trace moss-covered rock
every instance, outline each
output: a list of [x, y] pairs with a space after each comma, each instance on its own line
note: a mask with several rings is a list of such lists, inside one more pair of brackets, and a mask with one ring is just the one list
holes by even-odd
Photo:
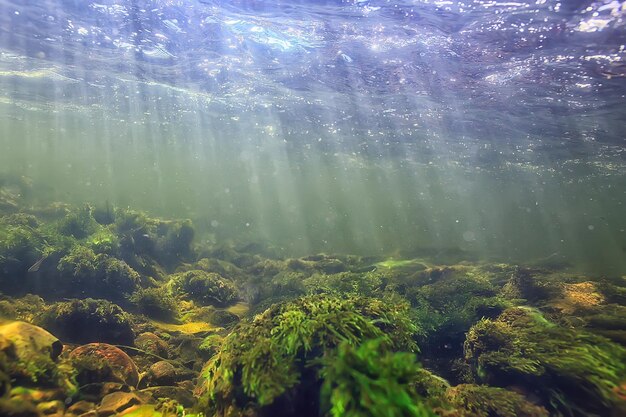
[[463, 384], [450, 388], [445, 392], [445, 397], [451, 407], [457, 410], [455, 415], [467, 417], [548, 417], [549, 413], [544, 407], [534, 404], [525, 399], [521, 394], [501, 388], [468, 384]]
[[133, 344], [139, 349], [151, 355], [154, 355], [158, 357], [167, 359], [169, 356], [169, 348], [167, 342], [165, 341], [156, 334], [151, 332], [145, 332], [138, 335]]
[[58, 358], [61, 353], [63, 346], [59, 339], [40, 327], [20, 321], [13, 321], [0, 324], [0, 368], [0, 372], [10, 377], [13, 382], [17, 385], [46, 387], [51, 388], [59, 388], [71, 395], [73, 388], [71, 371], [58, 363]]
[[365, 340], [358, 346], [343, 341], [334, 352], [324, 357], [319, 375], [323, 381], [320, 394], [320, 415], [336, 417], [352, 416], [359, 417], [397, 416], [416, 417], [435, 417], [435, 413], [425, 404], [414, 389], [413, 382], [420, 379], [420, 367], [411, 353], [393, 352], [384, 347], [385, 341], [381, 339]]
[[140, 281], [140, 275], [125, 262], [105, 254], [97, 254], [91, 249], [85, 246], [76, 245], [67, 255], [60, 259], [57, 268], [60, 275], [55, 291], [60, 295], [82, 297], [95, 297], [104, 298], [114, 301], [123, 301], [138, 288]]
[[172, 320], [177, 318], [179, 313], [179, 308], [176, 300], [165, 287], [153, 287], [151, 288], [140, 288], [130, 297], [130, 301], [137, 307], [138, 311], [150, 317], [161, 320]]
[[197, 302], [202, 305], [226, 306], [235, 303], [239, 298], [237, 289], [233, 283], [216, 273], [207, 272], [199, 270], [194, 270], [190, 271], [171, 275], [171, 284], [174, 292], [184, 298], [187, 298]]
[[132, 387], [136, 387], [139, 381], [139, 375], [137, 366], [134, 362], [127, 354], [117, 347], [104, 343], [90, 343], [78, 347], [70, 353], [69, 358], [75, 368], [77, 373], [76, 380], [82, 385], [86, 385], [92, 383], [101, 383], [106, 381], [122, 383]]
[[548, 321], [537, 312], [526, 308], [511, 308], [494, 320], [484, 319], [479, 322], [468, 332], [465, 344], [465, 359], [477, 381], [499, 386], [517, 385], [542, 396], [545, 406], [567, 415], [608, 415], [620, 400], [615, 392], [626, 379], [626, 349], [602, 337], [579, 330], [560, 327]]
[[170, 270], [182, 262], [190, 260], [193, 256], [192, 242], [195, 234], [191, 220], [163, 220], [149, 217], [146, 213], [131, 210], [117, 209], [115, 213], [115, 229], [120, 241], [120, 251], [122, 258], [134, 267], [140, 268], [144, 258], [158, 259], [159, 263]]
[[58, 231], [65, 236], [70, 236], [79, 239], [83, 239], [96, 232], [100, 227], [92, 215], [92, 209], [88, 204], [83, 207], [75, 210], [69, 213], [57, 223], [57, 227]]
[[411, 339], [416, 329], [408, 317], [408, 304], [388, 304], [380, 300], [353, 296], [349, 297], [338, 297], [326, 295], [315, 295], [273, 306], [250, 322], [241, 323], [227, 336], [221, 349], [207, 364], [203, 373], [206, 380], [203, 393], [207, 408], [222, 416], [227, 409], [239, 416], [246, 408], [263, 415], [319, 415], [320, 409], [319, 387], [322, 380], [318, 373], [321, 366], [318, 360], [334, 353], [339, 345], [344, 342], [356, 345], [367, 339], [382, 339], [381, 346], [390, 352], [400, 350], [412, 351], [417, 348]]
[[455, 359], [463, 357], [463, 345], [466, 333], [472, 325], [483, 317], [492, 318], [496, 317], [506, 308], [510, 305], [507, 301], [497, 296], [498, 289], [485, 278], [468, 274], [451, 269], [440, 276], [432, 283], [408, 289], [407, 293], [414, 306], [413, 312], [415, 320], [420, 323], [423, 332], [418, 338], [422, 351], [423, 359], [427, 361], [437, 372], [452, 380], [458, 378], [451, 365]]
[[103, 342], [115, 344], [132, 345], [134, 338], [134, 332], [132, 328], [130, 316], [123, 311], [121, 307], [106, 300], [87, 299], [81, 300], [74, 300], [56, 303], [48, 307], [36, 320], [39, 324], [68, 342], [75, 343]]
[[308, 278], [302, 280], [302, 284], [308, 293], [333, 292], [347, 294], [358, 294], [368, 296], [374, 296], [381, 293], [384, 287], [383, 281], [380, 275], [373, 273], [363, 273], [342, 272], [331, 274], [315, 274]]

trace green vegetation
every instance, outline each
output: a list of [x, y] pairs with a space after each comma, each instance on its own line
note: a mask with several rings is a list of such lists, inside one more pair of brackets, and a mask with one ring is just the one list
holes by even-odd
[[447, 390], [445, 396], [449, 406], [461, 411], [457, 413], [462, 416], [475, 417], [489, 417], [493, 416], [504, 417], [548, 417], [549, 412], [544, 408], [531, 403], [518, 393], [501, 388], [467, 384], [461, 384]]
[[133, 343], [134, 335], [130, 316], [117, 305], [105, 300], [96, 300], [88, 298], [80, 300], [74, 300], [52, 304], [35, 319], [43, 327], [67, 341], [75, 343], [87, 343], [95, 341], [127, 345]]
[[139, 312], [156, 319], [167, 320], [171, 320], [176, 319], [179, 313], [178, 303], [174, 297], [169, 292], [165, 287], [152, 287], [150, 288], [140, 288], [130, 297], [130, 301], [137, 306]]
[[549, 322], [536, 311], [524, 308], [513, 308], [506, 311], [495, 320], [483, 319], [471, 328], [465, 342], [465, 359], [477, 381], [498, 386], [517, 384], [542, 395], [551, 408], [565, 414], [587, 415], [596, 413], [606, 415], [618, 400], [615, 391], [626, 378], [626, 349], [602, 337], [578, 330], [561, 327]]
[[200, 270], [194, 270], [172, 275], [171, 279], [172, 287], [175, 293], [193, 300], [203, 305], [225, 306], [236, 302], [239, 298], [237, 289], [234, 284], [217, 273], [213, 272], [207, 272]]
[[357, 345], [368, 339], [381, 339], [377, 343], [389, 351], [416, 351], [416, 346], [411, 338], [417, 329], [408, 318], [408, 304], [391, 305], [379, 300], [355, 296], [339, 297], [328, 295], [314, 295], [275, 305], [249, 322], [240, 324], [226, 338], [219, 352], [207, 364], [203, 373], [206, 379], [205, 396], [208, 408], [219, 411], [230, 406], [242, 409], [249, 406], [260, 408], [287, 401], [292, 408], [303, 407], [306, 401], [298, 396], [319, 388], [319, 376], [316, 372], [323, 366], [319, 359], [330, 355], [343, 343]]
[[411, 383], [420, 377], [420, 366], [416, 363], [414, 354], [408, 353], [391, 352], [384, 348], [386, 341], [382, 339], [366, 340], [357, 347], [347, 342], [342, 342], [335, 352], [323, 358], [320, 376], [323, 381], [321, 392], [321, 407], [323, 414], [335, 417], [376, 417], [380, 416], [399, 417], [429, 417], [435, 415], [419, 398], [412, 388]]
[[63, 293], [75, 296], [83, 296], [102, 297], [117, 301], [123, 300], [138, 288], [140, 275], [123, 261], [104, 254], [97, 254], [86, 246], [76, 245], [67, 255], [60, 259], [57, 267], [60, 273], [60, 283]]

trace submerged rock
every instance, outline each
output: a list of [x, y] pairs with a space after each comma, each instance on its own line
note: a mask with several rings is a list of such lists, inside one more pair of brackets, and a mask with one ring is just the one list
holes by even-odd
[[[198, 392], [202, 397], [207, 412], [215, 412], [219, 415], [250, 413], [261, 415], [287, 415], [316, 416], [327, 410], [319, 403], [320, 383], [328, 381], [328, 390], [335, 389], [333, 385], [339, 376], [347, 378], [342, 387], [355, 383], [349, 375], [341, 373], [344, 364], [342, 356], [358, 357], [369, 352], [377, 359], [386, 362], [399, 365], [391, 372], [408, 372], [411, 376], [418, 367], [411, 362], [412, 355], [394, 357], [393, 351], [415, 349], [412, 339], [415, 328], [408, 318], [408, 307], [405, 303], [391, 304], [380, 300], [354, 296], [344, 297], [319, 295], [302, 298], [273, 306], [250, 322], [242, 322], [226, 337], [220, 350], [209, 361], [203, 371], [205, 383]], [[390, 377], [388, 381], [392, 394], [410, 401], [409, 388], [401, 383], [394, 385], [397, 376], [384, 374]], [[346, 345], [345, 352], [336, 353], [343, 341], [356, 345], [371, 339], [382, 339], [358, 354]], [[381, 393], [373, 407], [384, 407], [385, 395]], [[323, 366], [320, 360], [334, 358], [338, 359]], [[327, 378], [322, 376], [325, 371], [331, 376]]]
[[67, 382], [65, 376], [59, 369], [56, 361], [63, 348], [62, 343], [53, 335], [40, 327], [24, 322], [17, 321], [0, 324], [0, 355], [5, 368], [5, 372], [14, 382], [31, 386], [35, 384], [50, 387], [58, 386], [67, 389]]
[[105, 396], [97, 408], [97, 413], [98, 417], [106, 417], [119, 414], [131, 407], [142, 404], [143, 402], [136, 394], [128, 392], [115, 392]]
[[221, 307], [234, 304], [239, 298], [237, 289], [234, 284], [217, 273], [207, 272], [200, 270], [193, 270], [186, 272], [172, 275], [172, 287], [180, 296], [189, 298], [203, 305], [212, 305]]
[[155, 355], [159, 357], [167, 359], [169, 355], [169, 351], [168, 344], [156, 334], [149, 332], [142, 333], [135, 339], [134, 344], [136, 347], [150, 354]]
[[37, 318], [37, 322], [69, 342], [76, 343], [102, 342], [127, 345], [132, 344], [135, 336], [131, 324], [130, 316], [117, 305], [105, 300], [88, 299], [82, 300], [75, 300], [53, 304]]
[[526, 308], [511, 308], [494, 320], [483, 319], [469, 330], [465, 344], [465, 359], [475, 379], [480, 382], [502, 387], [515, 385], [541, 396], [546, 406], [567, 415], [609, 415], [622, 401], [615, 392], [626, 379], [626, 349], [602, 337], [580, 330], [561, 327], [548, 321], [536, 311]]
[[501, 388], [466, 384], [462, 384], [457, 386], [449, 388], [445, 394], [445, 398], [451, 406], [457, 409], [459, 414], [463, 416], [474, 417], [548, 417], [549, 413], [544, 407], [536, 405], [526, 400], [523, 395]]
[[42, 328], [25, 322], [16, 321], [0, 324], [0, 338], [5, 338], [10, 342], [15, 350], [16, 357], [20, 360], [30, 360], [32, 356], [42, 355], [54, 360], [60, 355], [63, 348], [63, 345], [58, 338]]
[[148, 394], [154, 402], [159, 399], [166, 398], [174, 400], [184, 407], [189, 408], [193, 407], [196, 403], [196, 401], [191, 391], [187, 389], [176, 386], [156, 386], [143, 389], [138, 392], [141, 394]]
[[77, 372], [76, 379], [83, 385], [91, 383], [107, 381], [116, 382], [121, 382], [132, 387], [136, 387], [139, 381], [138, 369], [134, 362], [127, 354], [117, 347], [103, 343], [91, 343], [79, 347], [73, 350], [70, 354], [70, 358]]

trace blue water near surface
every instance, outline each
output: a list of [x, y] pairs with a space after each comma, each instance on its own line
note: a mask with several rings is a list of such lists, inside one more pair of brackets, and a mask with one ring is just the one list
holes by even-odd
[[[624, 2], [614, 1], [250, 1], [17, 1], [1, 0], [1, 48], [55, 64], [63, 76], [79, 79], [91, 86], [116, 84], [116, 79], [130, 77], [149, 82], [166, 83], [213, 95], [220, 104], [249, 110], [259, 106], [272, 106], [291, 115], [305, 113], [300, 122], [314, 124], [320, 121], [316, 114], [335, 105], [345, 113], [339, 124], [359, 125], [360, 129], [394, 127], [398, 141], [433, 125], [470, 136], [531, 134], [575, 141], [588, 140], [622, 144], [619, 121], [624, 115], [626, 36]], [[366, 99], [369, 112], [363, 114], [357, 111]], [[328, 95], [338, 95], [333, 104], [325, 100]], [[586, 120], [571, 120], [582, 115]]]

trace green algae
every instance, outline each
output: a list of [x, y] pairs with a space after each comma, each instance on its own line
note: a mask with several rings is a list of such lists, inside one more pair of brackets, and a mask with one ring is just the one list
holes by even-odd
[[[357, 344], [368, 339], [383, 339], [385, 347], [392, 350], [417, 350], [411, 336], [417, 331], [407, 316], [408, 304], [388, 305], [379, 300], [353, 296], [342, 298], [329, 295], [317, 295], [302, 298], [274, 306], [249, 322], [240, 324], [227, 336], [221, 349], [207, 364], [203, 373], [206, 380], [204, 387], [204, 397], [208, 408], [219, 412], [230, 405], [243, 410], [251, 400], [254, 408], [269, 407], [289, 392], [295, 396], [301, 383], [308, 387], [317, 380], [311, 364], [334, 351], [342, 343]], [[236, 399], [244, 396], [249, 399], [241, 403]], [[290, 407], [303, 407], [294, 400]]]
[[566, 414], [573, 413], [577, 415], [608, 412], [618, 400], [615, 391], [626, 378], [626, 349], [602, 337], [577, 329], [569, 329], [552, 324], [534, 310], [515, 308], [506, 311], [495, 320], [483, 319], [473, 326], [468, 333], [465, 343], [465, 358], [476, 380], [498, 386], [506, 386], [510, 384], [519, 384], [542, 395], [551, 408]]

